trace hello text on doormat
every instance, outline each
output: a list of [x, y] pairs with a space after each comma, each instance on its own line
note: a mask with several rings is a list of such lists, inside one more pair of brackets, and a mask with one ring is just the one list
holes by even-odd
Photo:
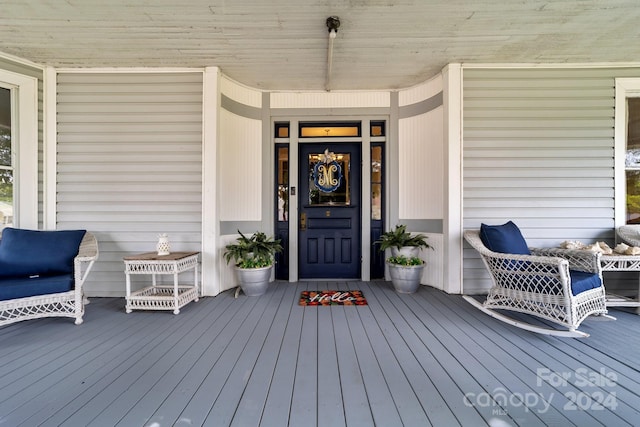
[[360, 290], [350, 291], [328, 290], [326, 291], [302, 291], [300, 298], [299, 305], [306, 306], [320, 306], [343, 305], [367, 305], [367, 302]]

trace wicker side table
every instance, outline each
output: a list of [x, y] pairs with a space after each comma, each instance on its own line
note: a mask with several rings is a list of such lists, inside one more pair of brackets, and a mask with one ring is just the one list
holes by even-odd
[[[198, 256], [200, 252], [175, 252], [168, 255], [159, 256], [153, 252], [124, 257], [126, 281], [126, 312], [130, 314], [133, 309], [150, 310], [173, 310], [173, 314], [178, 314], [181, 307], [192, 301], [198, 301], [199, 296], [198, 283]], [[139, 274], [152, 275], [152, 285], [131, 293], [131, 276]], [[194, 285], [178, 285], [178, 275], [189, 270], [194, 270]], [[173, 286], [158, 286], [155, 280], [158, 274], [173, 275]]]
[[[635, 255], [601, 255], [601, 266], [603, 271], [635, 271], [640, 272], [640, 256]], [[609, 307], [636, 307], [636, 313], [640, 314], [640, 281], [639, 283], [639, 298], [633, 299], [613, 294], [607, 293], [607, 300], [606, 305]]]

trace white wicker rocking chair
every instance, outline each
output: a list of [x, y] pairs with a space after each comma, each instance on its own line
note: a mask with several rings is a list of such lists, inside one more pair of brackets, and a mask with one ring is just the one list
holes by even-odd
[[[532, 255], [521, 255], [500, 253], [489, 250], [481, 240], [479, 230], [468, 230], [464, 232], [464, 239], [480, 253], [483, 261], [490, 274], [493, 284], [484, 303], [470, 296], [463, 296], [466, 300], [479, 309], [497, 319], [523, 329], [542, 334], [566, 337], [586, 337], [590, 335], [577, 330], [582, 321], [592, 315], [611, 320], [616, 319], [607, 315], [604, 285], [575, 294], [572, 293], [570, 269], [585, 272], [598, 274], [602, 283], [602, 273], [599, 258], [600, 254], [589, 251], [554, 248], [530, 248]], [[567, 328], [566, 330], [542, 327], [515, 320], [496, 311], [497, 308], [529, 314], [551, 321]]]

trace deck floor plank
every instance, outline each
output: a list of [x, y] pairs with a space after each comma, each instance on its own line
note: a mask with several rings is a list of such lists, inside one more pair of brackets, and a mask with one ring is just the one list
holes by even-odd
[[[0, 368], [0, 375], [3, 379], [2, 388], [8, 387], [16, 380], [24, 381], [26, 375], [33, 372], [33, 366], [41, 366], [40, 359], [46, 359], [56, 352], [60, 354], [67, 352], [69, 347], [77, 343], [86, 343], [88, 339], [98, 343], [102, 340], [107, 341], [118, 333], [106, 324], [94, 329], [84, 329], [73, 335], [70, 342], [65, 336], [73, 324], [72, 319], [60, 318], [51, 324], [50, 328], [35, 328], [35, 335], [23, 327], [31, 323], [27, 321], [15, 324], [15, 328], [26, 333], [13, 337], [7, 337], [2, 341], [9, 344], [3, 347], [3, 353], [0, 357], [3, 362]], [[122, 319], [120, 324], [124, 324], [126, 320]], [[12, 388], [11, 392], [15, 394], [16, 390]], [[37, 320], [32, 323], [43, 322]], [[49, 334], [45, 329], [50, 329]], [[7, 327], [3, 329], [13, 329]]]
[[[479, 310], [475, 310], [463, 315], [456, 314], [441, 324], [443, 328], [451, 329], [453, 335], [461, 341], [472, 342], [475, 347], [484, 349], [485, 353], [479, 360], [485, 361], [489, 370], [494, 373], [503, 385], [499, 388], [487, 389], [486, 393], [500, 397], [504, 395], [521, 397], [518, 404], [510, 400], [510, 409], [518, 405], [525, 410], [525, 414], [516, 415], [516, 419], [519, 423], [530, 422], [527, 416], [527, 410], [547, 425], [588, 425], [596, 421], [586, 414], [581, 413], [571, 419], [567, 418], [555, 395], [555, 390], [545, 384], [537, 385], [536, 368], [541, 365], [533, 363], [527, 351], [522, 351], [516, 346], [505, 348], [499, 347], [502, 337], [499, 330], [507, 326], [502, 323], [495, 325], [495, 329], [485, 336], [483, 328], [478, 328], [482, 323], [467, 321], [467, 319], [479, 315], [483, 315]], [[535, 339], [549, 339], [531, 332], [522, 331], [525, 336]], [[434, 306], [434, 310], [441, 311], [439, 304]], [[438, 298], [438, 294], [433, 294], [434, 299]], [[530, 402], [526, 407], [522, 402]]]
[[[401, 300], [414, 298], [412, 295], [397, 295], [389, 283], [383, 283], [376, 295], [382, 308], [398, 330], [398, 337], [406, 343], [407, 349], [398, 351], [397, 356], [402, 359], [401, 364], [413, 383], [417, 394], [421, 400], [432, 425], [460, 425], [462, 420], [467, 420], [481, 425], [483, 419], [474, 408], [464, 405], [464, 396], [454, 381], [447, 373], [456, 369], [442, 368], [451, 362], [452, 354], [448, 350], [442, 354], [434, 353], [437, 348], [438, 338], [421, 325], [420, 319], [409, 320], [402, 314], [406, 307]], [[453, 354], [467, 362], [464, 349]], [[393, 346], [394, 350], [403, 348], [394, 336], [387, 337], [397, 341]], [[467, 367], [461, 364], [459, 373], [464, 373]]]
[[[458, 417], [462, 415], [473, 416], [473, 412], [466, 411], [462, 408], [478, 410], [489, 421], [496, 411], [509, 419], [515, 415], [525, 419], [527, 412], [522, 408], [517, 408], [509, 412], [498, 402], [491, 401], [486, 404], [471, 406], [468, 401], [474, 398], [469, 396], [478, 396], [489, 397], [486, 390], [501, 387], [502, 383], [497, 379], [496, 374], [485, 366], [484, 353], [483, 349], [475, 347], [466, 342], [461, 342], [448, 330], [440, 324], [448, 319], [441, 317], [437, 310], [433, 310], [430, 302], [422, 316], [416, 316], [406, 304], [413, 299], [397, 295], [392, 289], [385, 289], [384, 293], [391, 301], [395, 301], [397, 313], [409, 325], [413, 327], [412, 331], [418, 336], [414, 338], [416, 345], [423, 345], [427, 350], [420, 355], [420, 360], [427, 356], [431, 348], [437, 348], [436, 342], [440, 342], [444, 348], [444, 353], [435, 353], [438, 365], [444, 369], [449, 376], [456, 372], [447, 368], [447, 359], [455, 356], [459, 361], [463, 370], [469, 372], [477, 383], [479, 388], [474, 384], [467, 384], [457, 390], [445, 376], [441, 376], [435, 382], [437, 390], [445, 400], [451, 411]], [[531, 425], [542, 425], [541, 420], [531, 416], [527, 421]], [[437, 376], [438, 370], [431, 369], [430, 373]], [[413, 324], [427, 326], [427, 328], [418, 327]], [[454, 385], [461, 384], [457, 378]], [[471, 389], [465, 388], [471, 386]]]
[[116, 408], [122, 395], [131, 396], [126, 393], [143, 385], [150, 388], [153, 384], [145, 375], [151, 370], [155, 370], [165, 354], [175, 348], [175, 344], [191, 329], [195, 319], [200, 319], [206, 316], [207, 309], [196, 304], [182, 309], [180, 319], [170, 312], [141, 312], [135, 311], [126, 315], [133, 321], [137, 319], [146, 319], [152, 325], [142, 329], [138, 328], [132, 335], [136, 338], [134, 342], [128, 342], [131, 352], [129, 358], [120, 358], [121, 363], [108, 375], [101, 378], [98, 382], [94, 383], [90, 392], [84, 394], [47, 421], [44, 425], [90, 425], [92, 421], [100, 425], [104, 425], [104, 419], [117, 420], [124, 414], [120, 412], [114, 413], [110, 408]]
[[302, 326], [297, 361], [296, 365], [289, 368], [295, 371], [289, 420], [289, 424], [295, 426], [300, 426], [305, 425], [309, 427], [317, 427], [318, 381], [317, 377], [318, 353], [318, 310], [308, 310], [304, 306], [302, 318]]
[[[383, 330], [376, 315], [379, 310], [374, 306], [364, 310], [358, 310], [365, 333], [385, 379], [393, 401], [403, 425], [412, 426], [426, 426], [430, 424], [429, 420], [408, 379], [415, 373], [403, 371], [400, 361], [396, 357], [385, 332], [396, 335], [398, 331], [387, 331]], [[365, 285], [360, 287], [369, 296], [368, 300], [373, 302], [374, 298]]]
[[[70, 324], [73, 325], [73, 318], [58, 318], [53, 321], [49, 319], [40, 319], [20, 322], [12, 324], [11, 327], [0, 327], [0, 341], [12, 344], [0, 347], [0, 367], [9, 364], [9, 371], [16, 367], [16, 360], [24, 361], [25, 354], [37, 357], [53, 348], [64, 344], [63, 338], [67, 337]], [[99, 298], [92, 299], [90, 304], [85, 306], [86, 312], [84, 319], [91, 318], [93, 313], [89, 308], [98, 307], [106, 304], [116, 306], [120, 303], [113, 299]], [[80, 339], [82, 333], [94, 335], [98, 330], [85, 329], [76, 336]], [[36, 326], [42, 323], [46, 323], [47, 328]], [[105, 330], [109, 327], [105, 325]]]
[[[509, 396], [510, 407], [517, 406], [517, 410], [511, 410], [518, 422], [534, 423], [541, 422], [545, 425], [572, 425], [558, 409], [531, 392], [531, 381], [535, 382], [535, 378], [531, 379], [530, 372], [526, 365], [522, 364], [521, 360], [525, 355], [515, 351], [501, 351], [491, 339], [483, 339], [483, 334], [472, 324], [462, 321], [454, 321], [451, 317], [438, 316], [438, 322], [452, 337], [460, 342], [466, 342], [479, 363], [483, 364], [488, 371], [492, 373], [502, 385], [496, 388], [488, 389], [484, 392], [498, 400], [503, 396]], [[417, 314], [424, 310], [416, 302], [410, 302], [411, 307]], [[441, 312], [439, 305], [430, 308], [434, 313]], [[476, 397], [475, 404], [482, 404]]]
[[[459, 393], [461, 386], [469, 390], [480, 390], [474, 378], [466, 372], [465, 367], [458, 362], [429, 330], [423, 325], [404, 323], [403, 327], [398, 328], [397, 332], [390, 330], [386, 337], [398, 359], [404, 358], [408, 354], [413, 354], [412, 365], [407, 369], [401, 362], [401, 367], [405, 368], [405, 375], [411, 380], [422, 370], [426, 376], [425, 384], [427, 380], [433, 384], [434, 390], [431, 394], [437, 393], [442, 399], [441, 404], [446, 404], [459, 422], [463, 425], [475, 424], [480, 425], [484, 422], [483, 417], [474, 409], [462, 404], [462, 399], [455, 399], [451, 397]], [[375, 308], [374, 313], [387, 311], [386, 316], [398, 319], [395, 324], [403, 325], [398, 315], [397, 308], [388, 302], [388, 298], [381, 294], [375, 298], [380, 305], [379, 310]], [[456, 420], [450, 419], [447, 410], [441, 411], [447, 415], [446, 420], [440, 420], [435, 415], [436, 411], [428, 410], [434, 423], [445, 421], [455, 424]], [[388, 288], [390, 284], [386, 282], [370, 283], [370, 287]], [[387, 317], [375, 316], [380, 318], [381, 326], [388, 322]], [[405, 349], [398, 343], [404, 343]], [[419, 393], [420, 397], [427, 393]], [[400, 341], [396, 335], [404, 340]]]
[[[261, 375], [271, 368], [262, 366], [263, 369], [256, 369], [256, 364], [269, 336], [269, 332], [274, 325], [274, 321], [279, 310], [286, 289], [285, 286], [279, 286], [272, 292], [265, 310], [262, 315], [252, 333], [247, 344], [240, 355], [228, 378], [204, 421], [204, 425], [230, 425], [234, 416], [237, 411], [238, 403], [241, 399], [251, 377], [259, 381]], [[247, 397], [251, 399], [259, 398], [262, 394], [257, 388]]]
[[[556, 418], [546, 422], [570, 422], [576, 425], [590, 425], [595, 423], [605, 425], [629, 425], [624, 419], [620, 417], [620, 405], [616, 404], [616, 410], [612, 412], [597, 409], [590, 411], [583, 407], [571, 409], [571, 397], [581, 399], [581, 384], [587, 384], [589, 375], [580, 377], [581, 370], [596, 374], [598, 368], [589, 366], [585, 361], [589, 356], [589, 352], [585, 351], [576, 358], [567, 356], [566, 351], [568, 343], [585, 343], [584, 339], [568, 339], [541, 335], [526, 331], [519, 334], [509, 334], [511, 327], [492, 318], [494, 330], [501, 333], [489, 334], [481, 329], [473, 338], [482, 345], [496, 349], [495, 357], [512, 352], [508, 357], [515, 360], [503, 361], [531, 389], [526, 392], [529, 397], [538, 394], [556, 409]], [[458, 325], [465, 322], [471, 325], [483, 320], [484, 314], [476, 310], [468, 313], [464, 318], [456, 313]], [[588, 386], [584, 396], [601, 393], [606, 397], [611, 391], [592, 383]], [[553, 387], [547, 380], [547, 370], [567, 379], [558, 387]], [[445, 307], [450, 304], [443, 296], [435, 293], [434, 297]], [[565, 419], [567, 409], [572, 411], [570, 419]], [[628, 416], [637, 416], [637, 412], [633, 410]], [[558, 349], [554, 344], [559, 344], [563, 350]], [[563, 417], [558, 416], [559, 411], [564, 413]], [[485, 336], [485, 340], [475, 338]], [[585, 406], [592, 407], [590, 403]]]
[[[365, 382], [361, 370], [350, 332], [347, 327], [345, 307], [336, 306], [332, 312], [334, 323], [334, 330], [336, 345], [337, 358], [340, 371], [340, 381], [343, 401], [345, 409], [345, 420], [347, 425], [357, 425], [361, 423], [365, 425], [374, 425], [373, 415], [365, 386]], [[346, 307], [350, 310], [358, 307]], [[339, 328], [337, 325], [343, 325]]]
[[124, 426], [145, 425], [150, 421], [153, 415], [174, 390], [179, 389], [180, 384], [210, 345], [210, 337], [217, 335], [226, 323], [231, 315], [232, 309], [230, 305], [221, 304], [220, 307], [213, 307], [206, 318], [198, 321], [193, 330], [201, 333], [200, 337], [190, 344], [184, 343], [189, 347], [187, 352], [178, 352], [183, 355], [151, 386], [140, 395], [135, 404], [128, 412], [122, 413], [122, 417], [116, 425]]
[[319, 307], [317, 312], [319, 325], [326, 325], [326, 328], [319, 328], [318, 335], [318, 358], [317, 367], [313, 372], [309, 372], [309, 375], [316, 375], [318, 383], [318, 400], [317, 404], [318, 422], [318, 427], [336, 427], [345, 426], [345, 408], [343, 402], [340, 383], [340, 367], [338, 361], [335, 337], [335, 329], [338, 325], [333, 322], [333, 315], [336, 307]]
[[[481, 328], [474, 326], [482, 323], [484, 314], [477, 310], [454, 315], [453, 321], [469, 325], [464, 330], [466, 335], [478, 345], [488, 349], [489, 354], [496, 360], [501, 363], [513, 374], [522, 380], [531, 389], [528, 393], [537, 393], [541, 396], [546, 396], [549, 404], [553, 404], [557, 411], [559, 403], [554, 398], [557, 390], [544, 382], [538, 383], [539, 378], [537, 370], [553, 359], [548, 352], [553, 349], [545, 347], [545, 342], [555, 338], [541, 335], [522, 330], [521, 337], [516, 334], [511, 336], [511, 341], [504, 339], [503, 331], [509, 336], [508, 332], [509, 326], [497, 321], [488, 334]], [[580, 413], [577, 418], [573, 417], [572, 422], [581, 425], [593, 423], [594, 419], [586, 414]], [[567, 367], [558, 364], [559, 372], [566, 372]], [[522, 347], [518, 346], [519, 342], [530, 343]], [[434, 298], [439, 299], [440, 295], [435, 294]], [[567, 423], [570, 421], [560, 419]]]
[[[76, 327], [70, 319], [39, 319], [0, 327], [0, 425], [15, 426], [230, 426], [245, 427], [400, 426], [565, 425], [636, 425], [640, 415], [640, 317], [625, 310], [611, 310], [619, 321], [586, 321], [581, 328], [592, 335], [585, 339], [568, 339], [538, 335], [509, 326], [480, 312], [458, 296], [422, 286], [416, 294], [400, 295], [386, 281], [275, 282], [263, 297], [233, 297], [233, 290], [189, 304], [179, 313], [136, 311], [126, 315], [123, 298], [96, 298], [86, 307], [85, 324]], [[370, 304], [363, 306], [302, 307], [297, 304], [300, 290], [361, 289]], [[615, 408], [567, 408], [569, 392], [582, 399], [598, 393], [614, 396]], [[535, 394], [551, 405], [542, 413], [536, 405], [523, 406], [517, 399]], [[540, 371], [572, 375], [566, 385], [540, 379]], [[613, 383], [600, 383], [593, 375], [601, 370], [616, 376]], [[481, 395], [488, 399], [485, 403], [471, 397]]]
[[358, 311], [370, 311], [370, 308], [364, 306], [361, 310], [357, 307], [348, 306], [344, 307], [340, 307], [344, 313], [347, 321], [346, 325], [350, 334], [353, 345], [360, 368], [361, 374], [365, 387], [371, 412], [376, 425], [387, 426], [402, 425], [402, 421], [385, 377], [379, 364], [379, 360], [376, 355], [366, 334], [362, 319], [358, 314]]
[[[126, 333], [119, 332], [116, 339], [108, 339], [103, 334], [104, 345], [91, 354], [83, 353], [84, 347], [91, 341], [83, 340], [74, 346], [73, 357], [62, 356], [70, 360], [69, 373], [62, 370], [53, 370], [51, 363], [46, 366], [50, 373], [35, 384], [33, 392], [37, 397], [28, 402], [28, 412], [20, 411], [19, 415], [28, 417], [25, 422], [29, 425], [39, 425], [50, 418], [52, 414], [74, 405], [81, 406], [96, 392], [95, 384], [106, 377], [109, 382], [116, 369], [123, 364], [135, 361], [135, 351], [131, 351], [131, 346], [141, 341], [135, 334], [145, 330], [152, 323], [152, 319], [148, 317], [148, 322], [142, 321], [138, 322], [133, 326], [120, 315], [120, 311], [124, 311], [124, 305], [114, 299], [109, 300], [117, 303], [109, 311], [107, 316], [95, 317], [100, 319], [100, 325], [104, 325], [116, 331], [121, 331], [119, 327], [126, 329]], [[87, 332], [93, 331], [95, 336], [100, 336], [96, 329], [90, 328]], [[154, 334], [150, 334], [144, 337], [150, 341]], [[19, 423], [20, 418], [13, 418], [11, 422]], [[83, 354], [84, 364], [81, 359], [75, 356]], [[51, 358], [54, 354], [48, 353], [47, 357]], [[74, 329], [69, 329], [69, 333], [73, 334]], [[89, 318], [85, 322], [93, 320]], [[51, 383], [52, 378], [56, 379]]]
[[234, 374], [242, 379], [245, 375], [241, 370], [250, 362], [249, 358], [253, 355], [257, 346], [257, 341], [263, 339], [262, 335], [266, 322], [262, 321], [268, 317], [272, 307], [272, 302], [278, 291], [273, 290], [266, 295], [261, 297], [263, 301], [253, 309], [217, 362], [204, 379], [197, 393], [183, 410], [181, 418], [194, 425], [203, 425], [228, 382], [233, 380]]
[[[71, 323], [68, 330], [74, 337], [67, 339], [58, 339], [57, 342], [67, 343], [62, 347], [42, 354], [39, 359], [23, 367], [30, 371], [26, 374], [22, 374], [22, 370], [16, 370], [21, 376], [17, 383], [12, 382], [8, 390], [12, 397], [4, 401], [0, 411], [6, 415], [9, 411], [5, 410], [4, 405], [12, 406], [11, 416], [12, 422], [20, 422], [23, 416], [27, 415], [31, 418], [37, 418], [38, 412], [44, 409], [43, 417], [49, 412], [48, 407], [57, 406], [66, 401], [80, 403], [76, 400], [78, 388], [87, 390], [95, 377], [94, 372], [107, 364], [113, 364], [113, 360], [108, 357], [110, 353], [114, 359], [117, 355], [113, 350], [125, 350], [132, 341], [129, 334], [143, 330], [152, 323], [150, 318], [148, 323], [142, 322], [138, 325], [128, 326], [128, 334], [123, 334], [116, 329], [120, 325], [124, 328], [127, 323], [114, 322], [110, 328], [108, 323], [102, 323], [100, 328], [96, 329], [94, 336], [89, 338], [84, 333], [77, 336], [73, 335], [75, 325]], [[27, 405], [28, 412], [18, 410], [23, 405]], [[70, 384], [64, 380], [72, 377], [75, 381]], [[76, 375], [79, 370], [87, 375], [80, 377]], [[18, 411], [14, 419], [13, 411]]]
[[[291, 285], [282, 285], [283, 294], [279, 303], [280, 307], [274, 317], [263, 346], [257, 359], [252, 375], [248, 378], [247, 383], [238, 404], [231, 425], [244, 426], [255, 426], [260, 424], [267, 399], [270, 392], [278, 394], [282, 393], [291, 395], [291, 389], [286, 386], [283, 390], [273, 387], [276, 368], [280, 353], [292, 350], [285, 347], [286, 328], [290, 319], [293, 305], [298, 303], [297, 296], [289, 289]], [[232, 401], [230, 407], [236, 407]]]
[[[293, 393], [302, 338], [302, 330], [305, 310], [297, 304], [300, 292], [308, 289], [307, 284], [298, 282], [297, 286], [289, 286], [293, 290], [294, 300], [284, 332], [282, 345], [279, 351], [270, 388], [261, 419], [260, 426], [267, 427], [288, 426], [292, 405]], [[232, 425], [239, 427], [246, 427], [234, 418]]]
[[[208, 386], [216, 380], [220, 381], [213, 386], [221, 386], [228, 375], [239, 352], [244, 346], [251, 331], [265, 307], [260, 305], [258, 300], [249, 297], [234, 299], [232, 293], [224, 296], [230, 304], [239, 305], [238, 310], [232, 310], [233, 315], [216, 328], [216, 324], [211, 325], [215, 328], [206, 339], [207, 346], [205, 352], [199, 355], [196, 363], [192, 365], [187, 373], [176, 387], [159, 406], [150, 419], [149, 424], [156, 425], [198, 425], [191, 422], [195, 416], [204, 418], [208, 412], [216, 396], [208, 394]], [[199, 402], [203, 402], [193, 414], [186, 410], [190, 404], [192, 408]]]
[[[207, 342], [206, 336], [212, 333], [211, 322], [215, 324], [228, 313], [229, 307], [220, 301], [218, 305], [213, 306], [208, 310], [198, 310], [183, 329], [175, 332], [178, 339], [172, 342], [168, 342], [162, 347], [155, 347], [156, 358], [147, 360], [148, 369], [138, 377], [137, 381], [93, 419], [95, 424], [104, 418], [114, 420], [122, 418], [117, 424], [122, 425], [144, 425], [149, 419], [158, 406], [177, 385], [202, 353]], [[196, 308], [187, 306], [184, 310]]]

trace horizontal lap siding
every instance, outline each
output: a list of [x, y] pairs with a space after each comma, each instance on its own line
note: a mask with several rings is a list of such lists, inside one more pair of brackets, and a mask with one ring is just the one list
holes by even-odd
[[[586, 241], [606, 240], [613, 244], [614, 232], [614, 78], [621, 75], [638, 74], [638, 70], [612, 69], [575, 70], [567, 69], [465, 69], [464, 73], [463, 94], [463, 208], [464, 228], [478, 228], [480, 223], [499, 224], [511, 219], [517, 223], [531, 246], [554, 246], [567, 239]], [[473, 250], [465, 245], [464, 278], [465, 293], [486, 290], [490, 284], [481, 262]]]
[[[202, 73], [60, 73], [57, 82], [58, 101], [57, 110], [57, 220], [59, 228], [85, 228], [95, 233], [99, 241], [100, 258], [88, 280], [88, 295], [105, 296], [124, 295], [124, 268], [122, 257], [130, 254], [155, 250], [158, 233], [168, 233], [172, 251], [201, 249], [202, 170]], [[134, 287], [140, 287], [147, 277], [134, 277]]]

